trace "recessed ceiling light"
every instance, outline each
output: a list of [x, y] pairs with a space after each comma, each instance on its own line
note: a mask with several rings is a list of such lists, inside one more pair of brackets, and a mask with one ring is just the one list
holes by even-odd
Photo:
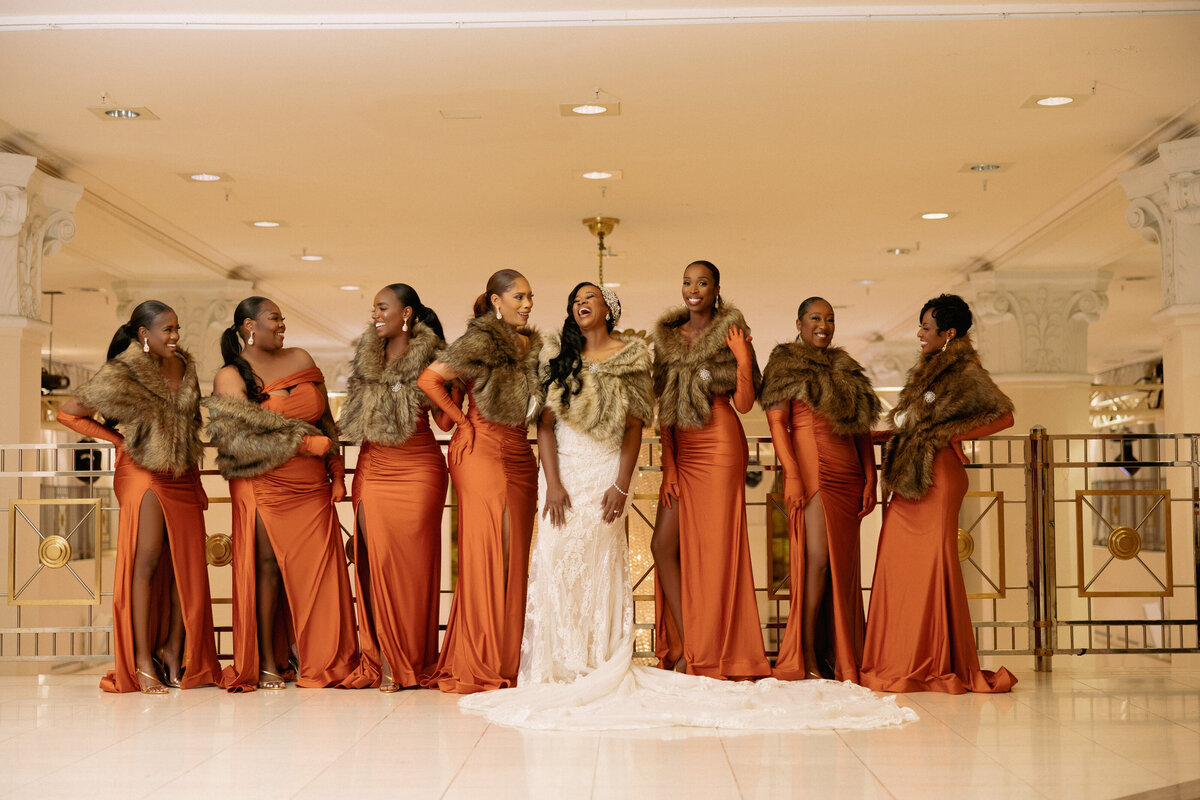
[[439, 112], [443, 119], [452, 120], [462, 120], [481, 119], [482, 115], [478, 110], [459, 108], [444, 109]]
[[623, 170], [606, 169], [602, 170], [579, 170], [572, 173], [575, 177], [587, 180], [621, 180], [623, 176]]
[[603, 102], [595, 100], [584, 103], [566, 103], [560, 104], [560, 114], [567, 117], [580, 116], [615, 116], [620, 114], [620, 102]]
[[109, 105], [90, 107], [87, 109], [101, 120], [110, 122], [119, 121], [150, 121], [159, 119], [155, 114], [145, 107], [125, 107]]
[[584, 172], [581, 177], [591, 180], [600, 180], [612, 178], [614, 173], [606, 171], [590, 171], [588, 172]]
[[1027, 108], [1036, 108], [1077, 107], [1086, 102], [1092, 96], [1088, 94], [1077, 94], [1073, 95], [1063, 94], [1036, 94], [1028, 97], [1020, 106]]
[[140, 113], [131, 109], [118, 108], [116, 109], [111, 109], [104, 112], [106, 116], [117, 119], [135, 119], [141, 116]]
[[863, 285], [872, 285], [876, 283], [876, 281], [872, 279], [859, 279], [854, 281], [856, 284]]
[[281, 226], [281, 222], [270, 220], [258, 220], [251, 223], [253, 227], [264, 228], [276, 228]]
[[996, 164], [977, 164], [970, 167], [969, 170], [976, 172], [988, 172], [998, 170], [1000, 169], [1000, 165]]
[[885, 249], [885, 253], [893, 255], [907, 255], [911, 253], [911, 249], [907, 248], [897, 247], [894, 247]]
[[618, 282], [606, 282], [602, 285], [606, 288], [619, 288], [622, 284]]
[[1036, 101], [1036, 104], [1040, 106], [1051, 106], [1049, 107], [1066, 105], [1075, 102], [1073, 98], [1066, 96], [1051, 96], [1049, 97], [1044, 97]]
[[299, 256], [299, 260], [310, 262], [316, 262], [325, 260], [325, 257], [320, 255], [303, 254]]
[[940, 220], [949, 218], [952, 214], [949, 212], [927, 212], [920, 215], [921, 219], [928, 220]]
[[355, 285], [343, 285], [339, 286], [340, 290], [349, 292], [352, 291], [359, 291], [361, 288], [361, 286]]
[[203, 182], [213, 182], [222, 180], [222, 176], [213, 173], [202, 172], [189, 175], [189, 178], [194, 181]]

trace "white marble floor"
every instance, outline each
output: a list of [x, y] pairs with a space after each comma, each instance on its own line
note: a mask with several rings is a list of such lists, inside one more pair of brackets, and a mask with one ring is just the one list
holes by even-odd
[[1200, 779], [1200, 657], [1176, 657], [1171, 664], [1149, 659], [1057, 658], [1053, 673], [1038, 674], [1015, 663], [1021, 681], [1012, 694], [1002, 696], [915, 694], [901, 697], [922, 719], [901, 729], [864, 732], [754, 734], [685, 729], [595, 734], [525, 732], [493, 726], [457, 710], [454, 697], [424, 690], [385, 695], [376, 691], [296, 690], [230, 695], [213, 688], [171, 693], [165, 697], [101, 694], [95, 667], [79, 672], [64, 664], [33, 675], [29, 665], [2, 665], [0, 678], [0, 798], [212, 798], [508, 798], [906, 798], [1115, 798], [1163, 787], [1162, 797], [1196, 796], [1164, 787]]

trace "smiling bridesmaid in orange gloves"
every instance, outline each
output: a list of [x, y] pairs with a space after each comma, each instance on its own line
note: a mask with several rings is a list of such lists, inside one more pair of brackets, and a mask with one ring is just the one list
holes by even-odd
[[919, 316], [920, 354], [888, 419], [892, 430], [884, 434], [883, 465], [884, 491], [893, 493], [883, 519], [870, 603], [860, 683], [874, 690], [890, 692], [1008, 692], [1017, 679], [1003, 666], [993, 673], [980, 667], [957, 549], [958, 514], [968, 486], [961, 441], [990, 435], [1013, 425], [1012, 402], [992, 381], [967, 337], [973, 317], [965, 301], [955, 295], [943, 294], [926, 302]]

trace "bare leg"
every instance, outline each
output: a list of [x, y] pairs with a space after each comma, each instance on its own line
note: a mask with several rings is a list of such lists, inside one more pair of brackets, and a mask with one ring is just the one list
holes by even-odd
[[356, 602], [362, 604], [369, 624], [373, 625], [374, 618], [373, 609], [373, 600], [371, 590], [369, 563], [369, 557], [367, 546], [365, 512], [361, 502], [356, 513], [357, 524], [356, 533], [358, 540], [355, 550], [355, 562], [354, 566], [360, 582], [361, 592], [356, 598]]
[[[186, 631], [184, 625], [180, 598], [177, 583], [173, 582], [171, 588], [171, 598], [169, 632], [160, 655], [166, 673], [165, 677], [169, 685], [178, 687], [183, 677], [182, 658]], [[169, 541], [163, 547], [163, 557], [170, 558]]]
[[680, 650], [677, 662], [683, 662], [683, 645], [685, 633], [682, 620], [682, 581], [679, 537], [680, 533], [678, 508], [668, 508], [660, 502], [658, 506], [651, 546], [659, 582], [670, 619], [679, 635], [678, 645]]
[[164, 547], [165, 533], [165, 520], [161, 505], [153, 491], [147, 491], [143, 496], [139, 511], [139, 520], [131, 586], [131, 611], [134, 641], [134, 654], [136, 669], [145, 674], [138, 675], [139, 685], [144, 689], [154, 684], [146, 676], [156, 676], [154, 661], [154, 643], [151, 638], [150, 623], [150, 609], [152, 585]]
[[255, 537], [257, 583], [256, 587], [257, 627], [259, 658], [260, 685], [264, 688], [282, 688], [284, 684], [279, 675], [279, 668], [274, 648], [275, 619], [280, 592], [281, 582], [279, 567], [261, 517], [256, 515]]
[[815, 632], [817, 619], [825, 593], [829, 569], [828, 536], [821, 495], [818, 491], [804, 507], [805, 547], [805, 566], [803, 604], [803, 626], [802, 647], [806, 673], [810, 676], [820, 676], [819, 664], [815, 651]]

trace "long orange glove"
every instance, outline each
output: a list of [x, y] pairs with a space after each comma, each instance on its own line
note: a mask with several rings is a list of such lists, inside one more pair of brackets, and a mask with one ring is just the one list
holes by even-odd
[[[440, 430], [445, 431], [449, 431], [456, 423], [448, 411], [439, 407], [434, 414], [434, 421]], [[451, 399], [452, 408], [457, 409], [461, 411], [462, 402], [464, 394], [463, 390], [456, 384], [451, 386], [449, 391]]]
[[679, 487], [674, 454], [674, 426], [662, 426], [660, 430], [662, 473], [662, 482], [660, 489], [659, 501], [669, 509], [673, 507], [673, 503], [679, 496]]
[[118, 446], [123, 446], [124, 436], [114, 430], [103, 425], [90, 417], [82, 417], [70, 414], [60, 410], [56, 416], [57, 421], [69, 429], [88, 437], [99, 440], [106, 441]]
[[784, 497], [786, 506], [789, 512], [803, 510], [805, 495], [803, 483], [800, 474], [799, 465], [790, 431], [789, 410], [782, 408], [772, 408], [767, 411], [768, 423], [777, 460], [782, 468], [784, 480]]
[[327, 471], [330, 477], [332, 486], [332, 500], [334, 503], [339, 502], [345, 498], [347, 494], [345, 483], [345, 471], [344, 458], [340, 454], [327, 460]]
[[754, 356], [751, 345], [752, 337], [746, 336], [742, 330], [735, 326], [731, 326], [727, 332], [725, 339], [727, 345], [734, 355], [737, 364], [735, 392], [732, 397], [732, 404], [739, 413], [744, 414], [750, 412], [756, 398], [753, 380]]
[[458, 429], [451, 441], [448, 453], [452, 464], [461, 463], [463, 457], [473, 451], [474, 437], [474, 428], [460, 406], [456, 405], [451, 394], [445, 387], [444, 378], [434, 370], [427, 368], [418, 378], [418, 386]]
[[301, 443], [297, 450], [298, 454], [318, 457], [322, 457], [329, 452], [333, 445], [332, 440], [324, 435], [303, 435]]
[[874, 447], [870, 433], [855, 435], [854, 440], [864, 472], [864, 488], [858, 518], [862, 519], [871, 513], [877, 503], [877, 486], [876, 463]]

